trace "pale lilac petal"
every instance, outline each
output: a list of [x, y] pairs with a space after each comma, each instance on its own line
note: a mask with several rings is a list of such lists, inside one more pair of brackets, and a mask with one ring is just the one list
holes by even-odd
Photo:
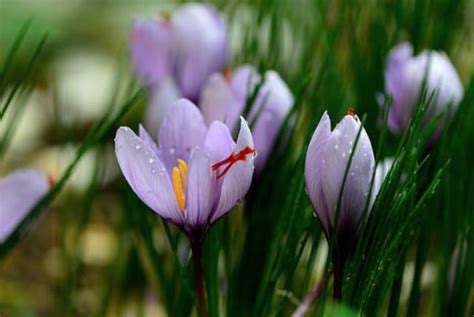
[[463, 87], [459, 77], [455, 69], [445, 54], [436, 52], [425, 52], [419, 55], [426, 54], [429, 61], [427, 83], [427, 90], [428, 96], [434, 93], [434, 100], [428, 111], [430, 117], [440, 114], [449, 106], [450, 106], [448, 117], [455, 112], [463, 96]]
[[307, 152], [305, 160], [305, 180], [307, 191], [315, 211], [315, 214], [319, 217], [327, 235], [329, 235], [332, 226], [328, 211], [328, 208], [322, 187], [322, 177], [325, 164], [324, 159], [328, 142], [331, 132], [331, 121], [326, 111], [322, 117], [311, 139]]
[[376, 168], [376, 169], [372, 191], [371, 202], [372, 206], [375, 201], [376, 197], [378, 194], [381, 188], [385, 178], [388, 174], [393, 164], [394, 160], [394, 159], [389, 157], [380, 162], [379, 163]]
[[30, 169], [15, 171], [0, 181], [0, 244], [6, 240], [28, 213], [48, 190], [49, 188], [47, 176], [38, 170]]
[[159, 130], [163, 121], [169, 110], [177, 100], [181, 98], [181, 94], [178, 89], [175, 83], [170, 77], [165, 77], [158, 86], [150, 91], [150, 95], [148, 104], [145, 113], [144, 122], [145, 120], [145, 125], [150, 132], [153, 137], [157, 137]]
[[173, 167], [177, 165], [177, 160], [181, 159], [188, 163], [192, 151], [195, 147], [203, 145], [207, 131], [204, 120], [198, 108], [191, 102], [185, 99], [180, 99], [173, 104], [161, 126], [159, 133], [159, 147], [162, 154], [163, 162], [167, 167], [170, 172]]
[[117, 159], [122, 172], [132, 189], [143, 202], [154, 211], [167, 220], [179, 225], [183, 225], [183, 219], [174, 194], [169, 174], [164, 166], [148, 143], [143, 140], [139, 137], [130, 129], [126, 127], [122, 127], [118, 129], [115, 139], [115, 150]]
[[226, 31], [226, 26], [221, 16], [211, 6], [194, 3], [184, 5], [173, 15], [172, 20], [174, 40], [174, 50], [176, 57], [176, 68], [179, 83], [184, 96], [192, 100], [197, 101], [201, 90], [207, 79], [211, 74], [217, 72], [222, 69], [226, 60], [226, 44], [227, 38]]
[[264, 107], [259, 115], [252, 130], [256, 148], [258, 152], [258, 156], [255, 161], [255, 166], [257, 171], [261, 171], [273, 147], [283, 122], [293, 105], [293, 95], [286, 84], [276, 72], [269, 70], [266, 74], [264, 86], [258, 94], [261, 95], [260, 102], [256, 102], [248, 118], [252, 118], [258, 112], [260, 107]]
[[172, 58], [171, 51], [172, 47], [170, 26], [164, 21], [142, 20], [137, 20], [134, 24], [132, 29], [130, 46], [132, 59], [136, 72], [144, 84], [148, 86], [152, 86], [159, 85], [163, 78], [171, 74], [172, 70]]
[[160, 152], [156, 144], [151, 137], [145, 128], [140, 124], [139, 127], [139, 136], [144, 142], [148, 144], [149, 147], [153, 150], [157, 157], [160, 157]]
[[257, 84], [261, 79], [261, 77], [253, 66], [243, 65], [236, 69], [235, 73], [233, 74], [231, 82], [232, 88], [234, 95], [241, 106], [242, 111], [243, 110], [247, 99], [253, 92]]
[[211, 76], [203, 89], [200, 100], [199, 105], [207, 124], [209, 125], [216, 120], [221, 121], [226, 123], [228, 127], [232, 129], [235, 125], [243, 109], [242, 110], [243, 105], [235, 98], [234, 93], [229, 83], [222, 74], [216, 73]]
[[235, 147], [235, 143], [233, 140], [228, 127], [223, 123], [219, 121], [214, 121], [210, 126], [204, 143], [204, 147], [206, 151], [209, 155], [212, 165], [223, 160], [229, 156]]
[[[365, 129], [362, 129], [355, 153], [348, 172], [342, 198], [338, 228], [338, 231], [343, 230], [350, 233], [355, 234], [365, 206], [371, 181], [374, 162], [373, 150], [369, 139]], [[359, 130], [361, 125], [360, 122], [350, 115], [346, 115], [333, 131], [329, 138], [326, 151], [324, 158], [324, 167], [321, 180], [324, 194], [329, 210], [329, 215], [334, 226], [335, 215], [340, 192], [344, 176], [351, 152]]]
[[211, 164], [210, 159], [204, 150], [197, 148], [195, 148], [192, 153], [189, 165], [189, 170], [187, 180], [187, 189], [185, 210], [184, 214], [190, 231], [204, 231], [209, 223], [214, 202], [214, 197], [216, 190], [216, 180], [213, 172], [211, 168]]
[[[223, 178], [223, 182], [222, 186], [220, 199], [215, 212], [212, 217], [212, 222], [216, 221], [227, 213], [228, 211], [242, 200], [250, 187], [253, 175], [254, 165], [254, 159], [252, 155], [249, 155], [245, 161], [239, 161], [235, 163]], [[254, 147], [252, 135], [246, 121], [242, 117], [241, 119], [240, 131], [234, 151], [236, 153], [248, 146], [252, 148]]]

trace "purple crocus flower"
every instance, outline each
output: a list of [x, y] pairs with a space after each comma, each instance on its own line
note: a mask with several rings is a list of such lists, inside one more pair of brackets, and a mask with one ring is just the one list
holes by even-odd
[[308, 148], [305, 164], [305, 180], [308, 193], [316, 214], [320, 220], [327, 238], [336, 230], [336, 239], [337, 244], [341, 252], [347, 252], [352, 249], [354, 240], [356, 239], [368, 196], [374, 165], [374, 156], [372, 146], [366, 131], [362, 129], [348, 172], [341, 199], [339, 221], [335, 230], [334, 225], [339, 196], [348, 161], [361, 124], [357, 116], [350, 114], [346, 115], [332, 131], [329, 115], [324, 113], [313, 135]]
[[[357, 239], [360, 226], [367, 201], [374, 168], [374, 156], [372, 146], [366, 131], [362, 128], [350, 166], [347, 166], [361, 126], [358, 117], [350, 112], [336, 126], [332, 132], [330, 118], [325, 111], [313, 135], [309, 145], [305, 161], [305, 180], [307, 191], [315, 211], [315, 215], [319, 218], [328, 241], [330, 241], [332, 234], [335, 234], [335, 248], [333, 256], [334, 270], [334, 299], [341, 299], [342, 278], [345, 262], [348, 256], [353, 252], [354, 244]], [[336, 228], [335, 219], [341, 191], [342, 192], [338, 222]], [[348, 168], [346, 180], [342, 189], [346, 168]]]
[[48, 191], [49, 187], [48, 179], [46, 175], [39, 171], [34, 169], [27, 169], [23, 170], [18, 170], [3, 178], [0, 182], [0, 243], [3, 243], [10, 235], [44, 194]]
[[160, 129], [158, 136], [158, 144], [154, 143], [144, 128], [140, 126], [139, 136], [126, 126], [118, 129], [115, 140], [116, 155], [123, 174], [134, 191], [145, 204], [166, 220], [177, 225], [193, 239], [200, 241], [210, 225], [222, 217], [245, 196], [250, 186], [254, 168], [253, 158], [255, 153], [252, 136], [246, 121], [241, 118], [240, 131], [236, 144], [232, 139], [229, 129], [221, 122], [215, 121], [207, 127], [199, 110], [193, 103], [185, 99], [179, 99], [170, 109]]
[[425, 119], [426, 123], [437, 115], [447, 111], [446, 116], [435, 129], [431, 140], [437, 139], [445, 122], [450, 119], [456, 110], [463, 96], [463, 86], [455, 69], [447, 56], [442, 52], [430, 51], [423, 51], [418, 56], [413, 56], [413, 48], [411, 44], [405, 42], [398, 45], [389, 52], [385, 69], [385, 86], [386, 94], [393, 94], [393, 102], [390, 111], [388, 121], [388, 126], [391, 131], [396, 134], [403, 133], [408, 126], [410, 118], [414, 112], [419, 99], [423, 81], [426, 79], [426, 87], [428, 96], [434, 95], [432, 102], [429, 106]]
[[[148, 107], [157, 109], [148, 109], [146, 127], [157, 127], [161, 122], [160, 113], [166, 113], [166, 108], [170, 103], [170, 96], [176, 97], [173, 101], [182, 96], [195, 102], [198, 100], [203, 85], [211, 74], [220, 70], [224, 67], [227, 57], [227, 27], [221, 16], [212, 6], [195, 3], [182, 5], [171, 17], [165, 16], [160, 20], [138, 20], [134, 22], [131, 38], [131, 53], [136, 72], [145, 86], [149, 89], [152, 96]], [[149, 114], [159, 114], [156, 118]]]
[[[252, 125], [252, 132], [255, 142], [255, 147], [258, 153], [255, 163], [257, 172], [261, 171], [270, 154], [283, 121], [293, 106], [293, 95], [281, 77], [274, 71], [270, 70], [265, 73], [264, 82], [260, 89], [247, 118]], [[227, 73], [223, 74], [217, 73], [212, 75], [203, 90], [199, 103], [207, 124], [217, 120], [225, 122], [230, 129], [234, 127], [245, 106], [247, 99], [253, 92], [257, 84], [261, 81], [261, 77], [252, 66], [245, 65], [238, 68], [234, 74]]]

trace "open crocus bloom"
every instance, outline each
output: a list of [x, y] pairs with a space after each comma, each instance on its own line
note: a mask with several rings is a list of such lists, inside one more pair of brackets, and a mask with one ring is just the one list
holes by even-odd
[[115, 140], [116, 155], [123, 174], [134, 191], [145, 204], [168, 221], [177, 225], [195, 239], [200, 240], [209, 226], [223, 216], [243, 198], [250, 187], [254, 168], [253, 158], [255, 153], [252, 136], [246, 121], [241, 118], [240, 131], [236, 144], [232, 139], [229, 129], [221, 122], [215, 121], [207, 128], [203, 117], [195, 105], [186, 99], [179, 99], [170, 109], [160, 129], [158, 137], [158, 145], [154, 143], [148, 133], [141, 126], [139, 136], [126, 126], [118, 129]]
[[409, 43], [402, 43], [392, 49], [389, 53], [385, 68], [385, 84], [386, 94], [393, 94], [393, 102], [390, 111], [388, 121], [388, 126], [392, 132], [398, 134], [404, 132], [408, 126], [409, 120], [414, 112], [419, 99], [423, 81], [426, 79], [426, 87], [428, 96], [434, 95], [432, 102], [429, 106], [425, 120], [427, 122], [435, 116], [442, 113], [447, 110], [447, 118], [441, 120], [432, 138], [436, 139], [439, 134], [443, 124], [449, 119], [456, 110], [463, 96], [463, 86], [455, 69], [445, 54], [441, 52], [431, 51], [424, 51], [417, 56], [413, 56], [413, 46]]
[[[293, 97], [290, 90], [280, 76], [274, 71], [267, 71], [264, 76], [264, 82], [260, 89], [247, 118], [252, 125], [252, 132], [255, 142], [255, 147], [258, 153], [255, 163], [257, 172], [261, 171], [271, 151], [283, 121], [293, 105]], [[216, 119], [223, 122], [231, 129], [235, 126], [244, 109], [248, 97], [253, 93], [256, 86], [262, 79], [253, 67], [246, 65], [238, 68], [234, 74], [227, 73], [223, 74], [217, 73], [212, 75], [203, 90], [199, 104], [208, 125]]]
[[150, 128], [157, 127], [161, 122], [160, 114], [167, 111], [166, 107], [182, 96], [195, 102], [198, 100], [203, 85], [211, 74], [221, 70], [226, 62], [227, 56], [227, 27], [221, 16], [212, 6], [195, 3], [182, 5], [171, 17], [167, 16], [158, 21], [154, 20], [136, 20], [133, 26], [130, 43], [131, 55], [135, 69], [142, 82], [150, 91], [150, 99], [146, 125]]
[[9, 175], [0, 181], [0, 242], [4, 242], [10, 235], [44, 194], [48, 191], [49, 185], [47, 176], [38, 170], [30, 169], [19, 170]]
[[[337, 207], [346, 168], [361, 125], [356, 115], [349, 114], [344, 117], [332, 131], [329, 115], [324, 113], [313, 135], [308, 148], [305, 163], [305, 180], [308, 193], [316, 214], [320, 220], [326, 235], [329, 238], [334, 230]], [[356, 239], [368, 196], [374, 165], [374, 156], [372, 146], [366, 131], [362, 128], [348, 172], [346, 181], [343, 189], [340, 207], [339, 218], [336, 233], [336, 241], [340, 252], [350, 252]]]

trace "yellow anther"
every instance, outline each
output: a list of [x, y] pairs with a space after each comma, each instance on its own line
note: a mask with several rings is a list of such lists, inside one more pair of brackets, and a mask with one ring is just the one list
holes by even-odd
[[176, 198], [179, 206], [182, 211], [184, 211], [185, 204], [186, 190], [186, 180], [188, 171], [188, 167], [186, 163], [182, 160], [178, 158], [178, 166], [173, 168], [172, 173], [173, 187]]
[[178, 168], [179, 168], [182, 185], [184, 195], [186, 195], [187, 183], [186, 181], [188, 172], [188, 167], [185, 161], [178, 159]]

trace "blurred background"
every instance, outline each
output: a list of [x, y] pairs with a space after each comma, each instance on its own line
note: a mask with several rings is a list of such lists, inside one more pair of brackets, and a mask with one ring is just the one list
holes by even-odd
[[[366, 127], [374, 144], [378, 139], [376, 93], [384, 90], [383, 71], [386, 54], [391, 47], [403, 40], [411, 40], [418, 52], [425, 48], [445, 50], [466, 86], [472, 77], [474, 64], [474, 1], [271, 1], [216, 1], [211, 2], [224, 13], [230, 29], [231, 67], [250, 62], [262, 69], [277, 69], [295, 94], [299, 95], [310, 119], [299, 121], [295, 152], [286, 155], [296, 157], [324, 108], [338, 118], [350, 107], [368, 116]], [[10, 49], [21, 35], [22, 40], [9, 64], [8, 74], [3, 79], [2, 105], [20, 80], [22, 85], [14, 94], [9, 111], [0, 124], [0, 177], [19, 167], [36, 167], [44, 171], [54, 180], [58, 180], [77, 155], [78, 150], [98, 122], [125, 103], [138, 87], [129, 61], [128, 42], [131, 23], [135, 17], [158, 17], [164, 12], [172, 12], [180, 2], [152, 0], [129, 1], [121, 0], [0, 0], [0, 61], [7, 61]], [[149, 212], [126, 210], [127, 200], [133, 200], [119, 171], [113, 151], [113, 130], [100, 142], [85, 153], [59, 195], [46, 209], [30, 230], [0, 263], [0, 316], [163, 316], [167, 313], [152, 276], [156, 275], [148, 248], [155, 250], [165, 274], [171, 274], [173, 257], [159, 221]], [[421, 289], [431, 289], [436, 282], [438, 266], [428, 260], [421, 277]], [[141, 121], [146, 101], [142, 100], [129, 111], [122, 123], [135, 129]], [[416, 261], [409, 257], [400, 300], [407, 302]], [[143, 221], [134, 219], [132, 211], [145, 214], [150, 235], [143, 238]], [[324, 259], [327, 246], [319, 243], [315, 257]], [[238, 227], [242, 214], [232, 215], [233, 228]], [[312, 270], [321, 273], [324, 264], [321, 260]], [[422, 301], [430, 302], [430, 293], [422, 292]], [[420, 316], [432, 309], [422, 306]], [[390, 137], [386, 144], [395, 144], [396, 138]], [[177, 247], [187, 252], [185, 242]], [[387, 148], [386, 156], [395, 151]], [[466, 171], [472, 178], [473, 168]], [[471, 152], [473, 143], [465, 149]], [[311, 214], [308, 202], [305, 208]]]

